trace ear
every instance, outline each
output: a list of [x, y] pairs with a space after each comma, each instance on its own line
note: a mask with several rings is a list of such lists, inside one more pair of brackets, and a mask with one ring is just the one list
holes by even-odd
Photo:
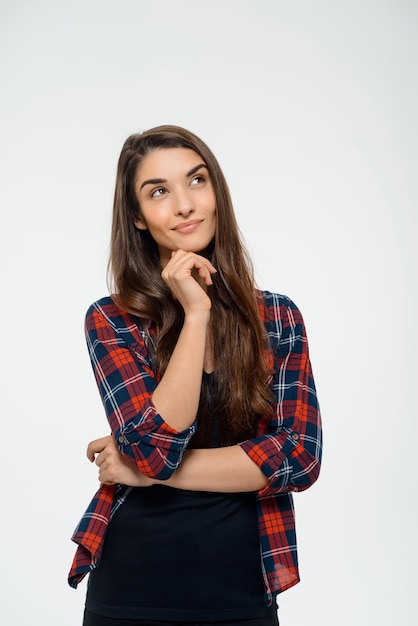
[[143, 230], [147, 230], [148, 228], [145, 222], [142, 218], [139, 218], [133, 221], [137, 229]]

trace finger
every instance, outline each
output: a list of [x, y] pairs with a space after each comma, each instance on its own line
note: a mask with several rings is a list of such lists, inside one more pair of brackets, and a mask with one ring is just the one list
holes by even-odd
[[212, 282], [211, 276], [217, 272], [216, 268], [212, 264], [211, 262], [206, 259], [202, 257], [198, 257], [195, 263], [195, 267], [198, 271], [201, 277], [207, 279]]
[[87, 450], [87, 454], [88, 458], [92, 461], [94, 460], [94, 455], [99, 452], [103, 450], [106, 446], [108, 442], [108, 437], [104, 437], [91, 441], [88, 445]]
[[91, 441], [88, 445], [86, 454], [89, 460], [93, 462], [95, 458], [95, 454], [101, 452], [108, 444], [111, 439], [111, 436], [107, 436]]
[[99, 471], [98, 475], [98, 479], [100, 483], [105, 484], [114, 484], [112, 481], [111, 482], [105, 472], [101, 472]]
[[107, 457], [107, 455], [105, 451], [101, 451], [96, 457], [94, 462], [99, 468], [101, 467], [105, 464]]
[[180, 248], [176, 249], [178, 250], [173, 250], [171, 253], [171, 257], [172, 259], [181, 257], [189, 253], [186, 252], [186, 251]]
[[182, 250], [178, 250], [172, 254], [172, 256], [169, 262], [164, 269], [165, 272], [170, 273], [178, 270], [179, 269], [185, 269], [189, 272], [193, 269], [198, 269], [203, 266], [206, 267], [211, 274], [216, 272], [216, 269], [209, 260], [202, 256], [195, 253], [189, 252]]
[[198, 269], [198, 273], [200, 277], [204, 282], [208, 286], [213, 284], [212, 278], [212, 274], [216, 272], [216, 271], [213, 267], [212, 271], [211, 268], [205, 265], [206, 266], [203, 266]]
[[109, 468], [107, 463], [103, 463], [99, 468], [98, 472], [99, 478], [103, 478], [103, 476], [107, 473]]
[[114, 480], [112, 480], [111, 472], [110, 474], [107, 467], [105, 469], [101, 468], [100, 469], [98, 474], [98, 478], [101, 483], [106, 484], [116, 484]]

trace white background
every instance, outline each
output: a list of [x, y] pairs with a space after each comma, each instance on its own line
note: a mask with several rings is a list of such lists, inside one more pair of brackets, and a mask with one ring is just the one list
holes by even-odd
[[74, 550], [69, 537], [96, 488], [96, 470], [84, 457], [87, 441], [108, 431], [83, 341], [83, 317], [89, 303], [107, 293], [105, 278], [115, 169], [122, 143], [129, 134], [163, 123], [181, 124], [200, 135], [218, 156], [231, 188], [240, 225], [255, 262], [259, 286], [291, 295], [304, 314], [325, 428], [325, 448], [322, 477], [310, 491], [295, 495], [302, 582], [279, 597], [281, 626], [416, 625], [417, 514], [416, 509], [417, 334], [416, 273], [417, 266], [418, 8], [413, 0], [175, 0], [63, 0], [0, 1], [1, 88], [0, 193], [1, 221], [1, 465], [2, 486], [0, 618], [1, 625], [77, 626], [81, 621], [86, 582], [74, 592], [65, 581]]

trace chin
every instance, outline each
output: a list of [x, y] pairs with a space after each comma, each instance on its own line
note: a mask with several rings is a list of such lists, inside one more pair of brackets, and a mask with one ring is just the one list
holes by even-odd
[[212, 255], [214, 251], [215, 245], [215, 238], [213, 238], [209, 244], [200, 250], [195, 252], [206, 258], [210, 258]]

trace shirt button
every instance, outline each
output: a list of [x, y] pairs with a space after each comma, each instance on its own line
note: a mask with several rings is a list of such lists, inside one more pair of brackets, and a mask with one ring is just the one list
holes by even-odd
[[119, 442], [122, 443], [120, 444], [125, 443], [125, 437], [121, 435], [119, 437]]
[[296, 442], [297, 441], [299, 441], [300, 437], [299, 433], [294, 432], [291, 436], [292, 440]]

